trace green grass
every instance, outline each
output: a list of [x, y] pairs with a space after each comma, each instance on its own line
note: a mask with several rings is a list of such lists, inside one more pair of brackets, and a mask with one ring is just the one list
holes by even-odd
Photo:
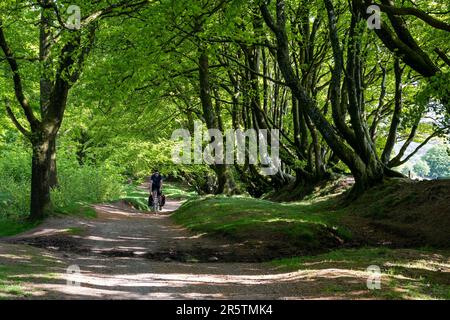
[[[0, 218], [0, 237], [4, 237], [11, 236], [25, 232], [38, 226], [42, 221], [30, 222], [23, 218], [15, 218], [11, 217], [9, 218]], [[64, 215], [69, 215], [82, 217], [89, 218], [95, 218], [97, 215], [95, 210], [87, 204], [76, 203], [70, 206], [64, 208], [60, 208], [56, 209], [53, 215], [57, 216]]]
[[[137, 184], [131, 184], [126, 186], [125, 187], [125, 195], [122, 199], [125, 201], [136, 209], [142, 211], [149, 211], [150, 209], [148, 205], [149, 190], [143, 189]], [[186, 190], [186, 187], [178, 183], [169, 183], [165, 182], [163, 186], [163, 192], [166, 196], [167, 200], [188, 200], [198, 198], [197, 192]]]
[[56, 216], [61, 215], [68, 215], [81, 217], [90, 218], [96, 218], [97, 215], [95, 209], [90, 206], [91, 205], [87, 203], [83, 203], [79, 202], [81, 203], [75, 203], [71, 205], [67, 206], [63, 208], [56, 208], [54, 213]]
[[125, 196], [120, 200], [123, 200], [136, 209], [142, 211], [149, 211], [148, 202], [149, 193], [148, 191], [141, 188], [136, 184], [131, 184], [124, 187]]
[[344, 239], [351, 238], [350, 232], [338, 225], [338, 217], [344, 213], [333, 208], [333, 200], [316, 200], [308, 202], [288, 203], [277, 203], [265, 200], [243, 197], [210, 196], [187, 202], [173, 214], [174, 221], [194, 231], [203, 232], [213, 235], [217, 234], [234, 237], [244, 238], [249, 234], [257, 233], [269, 237], [276, 234], [305, 244], [309, 246], [319, 246], [321, 240], [320, 237], [324, 230], [331, 230], [336, 235]]
[[[138, 210], [145, 211], [150, 211], [147, 204], [149, 195], [148, 191], [141, 188], [136, 183], [134, 184], [124, 186], [124, 193], [122, 198], [114, 201], [124, 200]], [[0, 237], [12, 236], [26, 231], [38, 226], [39, 222], [34, 223], [28, 222], [24, 219], [16, 218], [0, 218]], [[68, 215], [89, 218], [96, 218], [97, 215], [95, 209], [93, 209], [89, 203], [81, 202], [77, 202], [61, 208], [55, 208], [54, 215], [58, 216], [63, 215]], [[176, 183], [165, 183], [164, 188], [164, 192], [168, 199], [176, 199], [181, 200], [194, 199], [198, 195], [192, 191], [186, 191], [184, 186]]]
[[367, 266], [376, 265], [380, 267], [382, 274], [381, 290], [367, 290], [364, 275], [358, 282], [351, 278], [339, 284], [327, 285], [323, 290], [328, 293], [332, 292], [337, 295], [345, 295], [352, 290], [365, 292], [365, 297], [387, 299], [450, 299], [450, 252], [427, 249], [398, 249], [376, 248], [362, 248], [358, 249], [342, 249], [315, 256], [306, 256], [275, 260], [269, 264], [285, 271], [292, 271], [297, 270], [317, 272], [326, 269], [337, 269], [341, 271], [350, 272], [366, 272]]
[[2, 252], [12, 252], [8, 254], [0, 254], [0, 299], [12, 299], [28, 297], [33, 294], [33, 290], [27, 287], [26, 283], [46, 282], [50, 280], [55, 279], [56, 275], [53, 270], [62, 266], [62, 264], [52, 257], [43, 254], [38, 249], [26, 246], [10, 245], [4, 245]]
[[20, 296], [22, 297], [26, 297], [30, 296], [30, 292], [25, 291], [23, 287], [19, 285], [2, 283], [0, 285], [0, 299], [4, 299], [4, 298], [13, 296], [16, 297]]
[[73, 235], [79, 235], [84, 234], [82, 233], [86, 230], [84, 228], [78, 227], [72, 227], [67, 230], [67, 232], [68, 234]]
[[[13, 236], [25, 232], [38, 226], [42, 221], [31, 222], [26, 220], [25, 218], [10, 217], [8, 218], [0, 218], [0, 237], [4, 237]], [[63, 208], [58, 208], [54, 213], [55, 216], [64, 215], [68, 215], [84, 217], [89, 218], [94, 218], [97, 216], [96, 212], [93, 208], [86, 204], [77, 203], [70, 206]]]
[[199, 196], [196, 192], [191, 190], [187, 187], [186, 186], [179, 183], [171, 182], [170, 183], [166, 182], [165, 182], [163, 186], [163, 192], [166, 196], [167, 198], [177, 200], [190, 200], [197, 199]]
[[0, 237], [4, 237], [11, 236], [24, 232], [33, 228], [40, 224], [38, 223], [40, 222], [31, 222], [25, 221], [18, 219], [4, 219], [0, 220]]

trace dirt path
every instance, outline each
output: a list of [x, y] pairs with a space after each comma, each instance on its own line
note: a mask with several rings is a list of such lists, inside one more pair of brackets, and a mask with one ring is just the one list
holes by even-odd
[[[168, 203], [164, 211], [159, 215], [140, 213], [121, 203], [95, 206], [99, 217], [95, 219], [69, 218], [50, 218], [38, 228], [15, 237], [1, 240], [0, 249], [0, 264], [16, 264], [19, 271], [21, 264], [29, 263], [32, 256], [49, 257], [45, 262], [36, 263], [36, 269], [51, 273], [51, 278], [33, 274], [33, 280], [27, 280], [26, 287], [33, 289], [30, 298], [59, 299], [200, 299], [288, 299], [315, 298], [339, 298], [334, 294], [324, 292], [332, 277], [333, 284], [359, 283], [363, 293], [367, 275], [362, 272], [332, 269], [303, 271], [282, 273], [265, 263], [224, 262], [218, 252], [234, 250], [227, 247], [227, 243], [193, 234], [174, 224], [170, 219], [170, 213], [181, 204], [173, 201]], [[67, 275], [67, 266], [78, 266], [82, 274]], [[359, 296], [361, 292], [357, 290], [347, 292], [346, 297]], [[67, 280], [79, 282], [80, 286], [67, 284]]]

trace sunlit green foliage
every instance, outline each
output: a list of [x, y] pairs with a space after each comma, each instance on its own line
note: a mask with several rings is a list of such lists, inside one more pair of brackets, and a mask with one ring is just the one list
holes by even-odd
[[423, 156], [423, 160], [427, 163], [429, 167], [429, 171], [428, 175], [432, 178], [437, 178], [442, 177], [440, 178], [450, 177], [450, 150], [447, 145], [437, 146], [433, 147]]
[[[61, 154], [59, 160], [59, 186], [52, 191], [52, 197], [56, 212], [67, 213], [78, 213], [82, 207], [93, 203], [102, 202], [119, 199], [123, 193], [123, 187], [124, 177], [118, 174], [116, 169], [112, 167], [99, 166], [95, 166], [91, 164], [80, 165], [73, 156]], [[6, 151], [4, 149], [0, 157], [0, 220], [5, 219], [22, 219], [27, 217], [29, 211], [30, 199], [30, 182], [31, 176], [29, 164], [30, 162], [30, 156], [28, 152], [20, 148], [16, 148]]]

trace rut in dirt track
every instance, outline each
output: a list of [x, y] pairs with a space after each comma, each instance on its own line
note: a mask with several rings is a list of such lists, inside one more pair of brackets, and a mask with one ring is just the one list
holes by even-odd
[[168, 201], [163, 211], [158, 214], [138, 211], [121, 202], [113, 204], [96, 205], [97, 219], [86, 219], [69, 217], [59, 218], [50, 218], [37, 228], [21, 235], [3, 240], [10, 243], [26, 244], [53, 251], [61, 252], [67, 255], [74, 254], [90, 256], [129, 257], [137, 257], [160, 261], [203, 262], [258, 262], [274, 258], [279, 252], [265, 254], [262, 250], [257, 250], [252, 246], [237, 242], [230, 242], [224, 239], [212, 239], [199, 234], [192, 233], [172, 222], [169, 216], [182, 204], [177, 201]]

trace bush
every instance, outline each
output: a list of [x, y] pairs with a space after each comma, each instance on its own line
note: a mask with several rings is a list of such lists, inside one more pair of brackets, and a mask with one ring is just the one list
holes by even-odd
[[81, 204], [79, 205], [115, 200], [121, 197], [123, 191], [122, 182], [123, 178], [120, 175], [102, 167], [86, 166], [63, 168], [58, 172], [59, 184], [58, 188], [52, 191], [52, 200], [54, 205], [57, 210], [61, 210], [69, 207], [73, 207], [74, 204]]
[[29, 212], [30, 204], [30, 182], [24, 181], [17, 181], [11, 176], [3, 174], [0, 174], [0, 219], [22, 218], [27, 216]]
[[[123, 177], [113, 168], [106, 168], [102, 166], [98, 166], [88, 165], [80, 166], [75, 159], [67, 154], [61, 153], [61, 157], [58, 158], [58, 174], [59, 184], [58, 188], [52, 191], [51, 196], [56, 212], [72, 213], [72, 211], [79, 211], [81, 206], [94, 203], [103, 202], [119, 199], [123, 194]], [[20, 219], [28, 216], [30, 209], [31, 167], [31, 156], [26, 150], [19, 148], [14, 149], [2, 150], [0, 157], [0, 219]]]
[[428, 176], [434, 179], [439, 178], [446, 178], [450, 177], [450, 161], [449, 148], [445, 145], [437, 145], [428, 150], [426, 154], [422, 158], [428, 165], [430, 170]]
[[28, 215], [30, 204], [31, 167], [31, 155], [21, 149], [3, 149], [0, 155], [0, 219], [5, 218], [9, 219], [12, 217], [20, 218]]
[[199, 192], [204, 193], [211, 192], [212, 186], [211, 180], [215, 178], [215, 174], [209, 166], [204, 164], [177, 164], [172, 161], [172, 152], [175, 142], [168, 140], [152, 143], [146, 141], [138, 140], [124, 141], [119, 139], [110, 145], [115, 147], [106, 147], [97, 150], [97, 157], [104, 165], [119, 168], [120, 172], [134, 180], [141, 181], [151, 175], [154, 169], [158, 169], [166, 179], [181, 180], [187, 183]]

